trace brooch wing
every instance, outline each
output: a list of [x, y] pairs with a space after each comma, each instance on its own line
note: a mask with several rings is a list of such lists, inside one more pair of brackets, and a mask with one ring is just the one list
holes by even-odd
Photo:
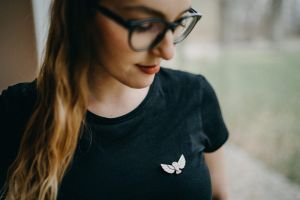
[[175, 168], [171, 165], [163, 164], [161, 164], [162, 169], [166, 172], [172, 174], [175, 172]]
[[186, 161], [184, 155], [182, 154], [178, 162], [178, 165], [180, 169], [183, 169], [185, 167]]

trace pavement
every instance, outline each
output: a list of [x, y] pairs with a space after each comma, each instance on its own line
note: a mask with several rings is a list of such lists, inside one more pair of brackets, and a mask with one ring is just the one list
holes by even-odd
[[227, 174], [227, 178], [229, 195], [229, 200], [300, 200], [300, 186], [290, 181], [284, 176], [277, 172], [269, 168], [261, 161], [253, 157], [246, 152], [242, 149], [232, 144], [225, 144], [225, 166]]

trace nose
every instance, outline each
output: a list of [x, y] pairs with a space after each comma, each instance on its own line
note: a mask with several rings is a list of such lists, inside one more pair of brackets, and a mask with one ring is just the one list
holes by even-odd
[[164, 37], [160, 43], [155, 47], [152, 49], [151, 50], [154, 55], [160, 57], [165, 60], [169, 60], [173, 58], [175, 53], [175, 46], [173, 42], [173, 34], [171, 30], [170, 30], [168, 31], [167, 31]]

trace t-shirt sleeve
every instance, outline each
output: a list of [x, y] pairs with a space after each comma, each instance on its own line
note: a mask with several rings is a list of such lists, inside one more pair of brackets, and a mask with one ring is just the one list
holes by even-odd
[[201, 83], [202, 89], [201, 104], [202, 110], [201, 114], [203, 129], [204, 133], [206, 137], [205, 144], [206, 142], [204, 152], [211, 152], [215, 151], [221, 147], [227, 140], [229, 136], [228, 130], [224, 122], [221, 111], [217, 96], [212, 86], [211, 85], [205, 78], [201, 76]]
[[10, 101], [9, 96], [7, 90], [3, 90], [0, 96], [0, 155], [1, 159], [0, 170], [0, 187], [2, 188], [3, 185], [5, 181], [7, 174], [7, 170], [12, 160], [12, 155], [10, 149], [10, 142], [13, 134], [10, 129], [12, 129], [9, 127], [13, 127], [11, 122], [12, 118], [9, 113], [8, 111], [10, 103], [8, 102]]
[[11, 91], [9, 90], [3, 90], [0, 96], [0, 144], [1, 152], [0, 150], [1, 158], [3, 158], [3, 156], [7, 156], [8, 152], [6, 150], [8, 144], [13, 136], [13, 130], [14, 132], [16, 126], [13, 122], [18, 116], [13, 114], [15, 114], [16, 113], [14, 105], [15, 98], [12, 98]]
[[21, 134], [23, 133], [25, 126], [33, 106], [35, 97], [33, 94], [32, 89], [33, 83], [29, 84], [19, 84], [9, 87], [1, 92], [0, 93], [0, 156], [1, 160], [0, 169], [0, 188], [2, 188], [7, 175], [8, 168], [16, 157], [18, 151], [21, 138]]

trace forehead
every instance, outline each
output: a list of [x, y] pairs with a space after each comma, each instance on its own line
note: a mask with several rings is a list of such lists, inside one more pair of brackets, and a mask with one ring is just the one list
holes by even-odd
[[152, 9], [156, 10], [164, 14], [168, 18], [172, 19], [178, 16], [178, 14], [187, 9], [191, 6], [191, 0], [102, 0], [101, 3], [102, 4], [108, 5], [114, 8], [120, 10], [124, 9], [123, 10], [127, 7], [131, 7], [140, 6], [148, 7]]

